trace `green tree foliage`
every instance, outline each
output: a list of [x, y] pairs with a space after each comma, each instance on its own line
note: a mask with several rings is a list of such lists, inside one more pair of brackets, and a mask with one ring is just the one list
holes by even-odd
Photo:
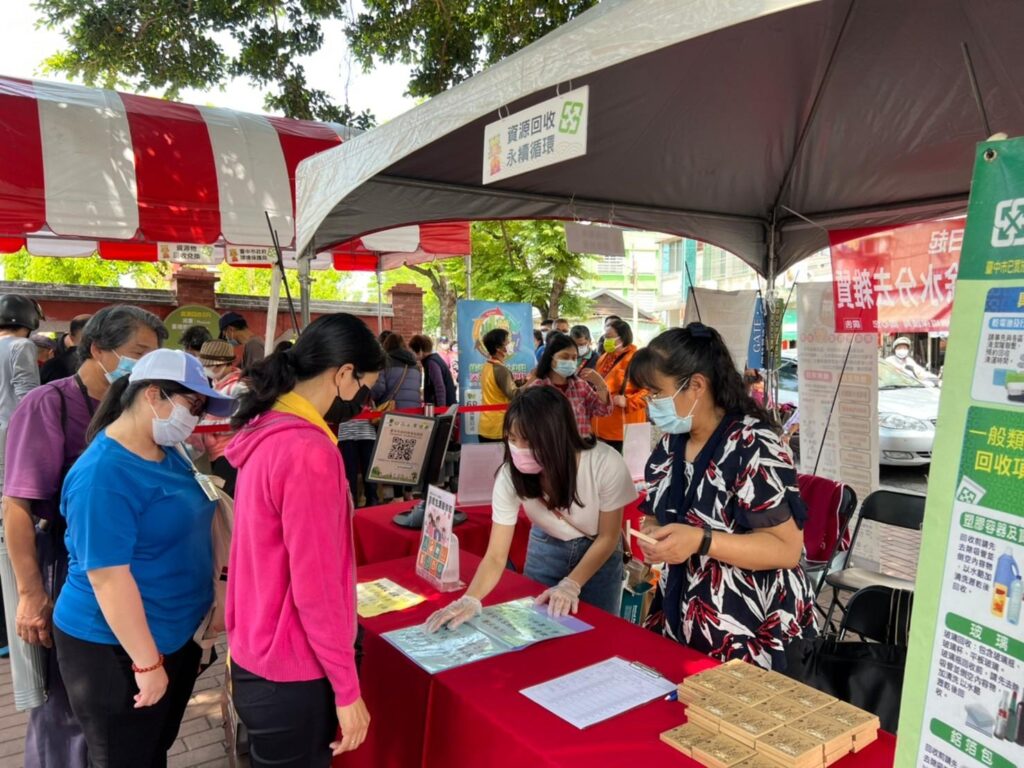
[[353, 52], [364, 68], [369, 69], [377, 61], [402, 63], [414, 67], [408, 93], [414, 97], [430, 97], [445, 90], [524, 47], [596, 4], [597, 0], [413, 0], [363, 0], [364, 8], [347, 29]]
[[[219, 281], [216, 288], [217, 293], [257, 296], [270, 296], [272, 270], [264, 268], [234, 267], [222, 264], [219, 268]], [[346, 285], [347, 280], [344, 275], [332, 269], [313, 271], [310, 297], [314, 300], [333, 301], [346, 301], [353, 300], [351, 292]], [[287, 270], [288, 285], [297, 308], [300, 294], [298, 276], [296, 270]], [[281, 294], [282, 308], [287, 298], [283, 288]]]
[[582, 281], [588, 277], [588, 257], [567, 250], [563, 223], [550, 221], [512, 221], [508, 222], [474, 222], [472, 232], [473, 270], [473, 296], [501, 301], [517, 301], [529, 303], [538, 310], [542, 318], [566, 317], [583, 318], [589, 309], [589, 303], [581, 292]]
[[85, 285], [107, 287], [129, 286], [156, 289], [167, 288], [170, 269], [167, 263], [151, 263], [108, 261], [96, 255], [84, 258], [52, 257], [34, 257], [23, 249], [17, 253], [1, 257], [5, 280], [60, 284]]
[[[384, 293], [396, 284], [407, 283], [415, 284], [424, 290], [424, 329], [429, 333], [443, 335], [453, 339], [455, 335], [455, 314], [457, 301], [466, 297], [466, 280], [465, 263], [463, 259], [448, 259], [427, 264], [401, 267], [384, 273], [382, 284]], [[371, 285], [369, 301], [376, 301], [376, 280]]]
[[[90, 0], [38, 0], [36, 5], [46, 26], [62, 31], [69, 47], [46, 60], [48, 69], [83, 79], [86, 84], [161, 91], [166, 98], [176, 99], [184, 87], [205, 91], [223, 84], [232, 77], [244, 77], [266, 90], [265, 108], [293, 118], [332, 121], [366, 129], [376, 122], [369, 112], [354, 113], [348, 105], [336, 105], [325, 91], [308, 88], [302, 58], [317, 52], [323, 44], [322, 23], [347, 17], [343, 0]], [[235, 44], [225, 47], [225, 35]]]

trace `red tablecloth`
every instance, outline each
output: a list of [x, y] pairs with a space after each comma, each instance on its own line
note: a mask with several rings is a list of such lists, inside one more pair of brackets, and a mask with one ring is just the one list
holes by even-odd
[[[395, 515], [409, 510], [415, 502], [402, 501], [380, 506], [357, 509], [354, 516], [354, 529], [356, 560], [358, 566], [367, 565], [411, 556], [417, 553], [421, 539], [421, 531], [398, 526], [392, 520]], [[473, 507], [458, 506], [459, 511], [466, 513], [468, 520], [452, 529], [459, 540], [460, 553], [468, 553], [482, 557], [486, 551], [491, 527], [491, 507], [486, 505]], [[517, 525], [509, 558], [520, 573], [523, 569], [530, 528], [530, 524], [524, 513], [520, 511], [520, 519]]]
[[[373, 718], [367, 743], [355, 753], [336, 760], [335, 766], [388, 768], [486, 766], [493, 768], [532, 766], [607, 766], [615, 768], [648, 760], [687, 766], [699, 765], [658, 741], [658, 734], [685, 721], [684, 708], [676, 702], [656, 701], [581, 732], [522, 696], [517, 691], [615, 655], [643, 662], [676, 681], [716, 663], [691, 650], [583, 604], [578, 617], [594, 626], [592, 630], [430, 676], [379, 636], [385, 631], [422, 622], [432, 611], [462, 593], [439, 595], [415, 576], [413, 557], [359, 568], [360, 582], [386, 577], [429, 597], [427, 602], [408, 610], [362, 621], [365, 632], [361, 677], [364, 695]], [[838, 768], [889, 768], [893, 762], [895, 738], [881, 733], [878, 742], [836, 764]], [[509, 571], [486, 602], [492, 604], [539, 592], [540, 586]], [[480, 560], [467, 554], [462, 564], [464, 580], [469, 580]]]
[[[386, 505], [357, 509], [354, 518], [355, 549], [357, 565], [361, 566], [416, 555], [421, 538], [421, 531], [404, 528], [391, 522], [394, 516], [411, 508], [414, 502], [401, 501]], [[460, 552], [474, 554], [481, 557], [485, 554], [490, 533], [491, 519], [491, 506], [484, 505], [473, 507], [457, 507], [467, 515], [467, 521], [453, 529], [460, 542]], [[524, 567], [530, 524], [524, 512], [520, 511], [519, 521], [517, 525], [509, 558], [521, 574]], [[640, 515], [639, 500], [624, 510], [624, 520], [629, 520], [635, 528]], [[641, 557], [640, 550], [634, 546], [634, 556]]]

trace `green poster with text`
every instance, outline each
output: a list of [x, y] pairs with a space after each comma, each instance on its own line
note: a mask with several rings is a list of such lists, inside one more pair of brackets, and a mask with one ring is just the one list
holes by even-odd
[[896, 763], [897, 768], [959, 768], [1024, 766], [1024, 582], [1021, 577], [1024, 566], [1024, 138], [979, 144], [952, 318], [929, 487], [902, 704]]

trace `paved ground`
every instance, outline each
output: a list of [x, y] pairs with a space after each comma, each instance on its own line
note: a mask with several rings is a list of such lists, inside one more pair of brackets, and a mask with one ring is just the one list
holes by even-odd
[[[200, 678], [185, 716], [178, 739], [170, 753], [168, 768], [227, 768], [229, 763], [220, 705], [220, 695], [223, 682], [223, 665], [217, 664]], [[0, 768], [23, 768], [22, 753], [27, 714], [14, 711], [9, 662], [3, 659], [0, 663]], [[882, 538], [882, 569], [895, 575], [912, 578], [916, 571], [920, 538], [918, 532], [900, 532]], [[925, 471], [917, 469], [896, 470], [883, 468], [881, 480], [883, 486], [925, 492], [927, 480]], [[821, 598], [827, 601], [827, 591]], [[223, 647], [220, 652], [223, 659]]]

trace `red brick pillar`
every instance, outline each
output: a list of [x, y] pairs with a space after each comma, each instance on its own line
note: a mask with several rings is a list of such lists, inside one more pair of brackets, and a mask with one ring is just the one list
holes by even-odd
[[172, 275], [172, 288], [176, 295], [178, 306], [191, 305], [198, 305], [216, 309], [214, 288], [219, 279], [217, 275], [204, 269], [192, 268], [181, 268]]
[[389, 298], [393, 309], [392, 330], [402, 335], [407, 342], [412, 335], [423, 333], [423, 289], [413, 284], [396, 284], [389, 292]]

